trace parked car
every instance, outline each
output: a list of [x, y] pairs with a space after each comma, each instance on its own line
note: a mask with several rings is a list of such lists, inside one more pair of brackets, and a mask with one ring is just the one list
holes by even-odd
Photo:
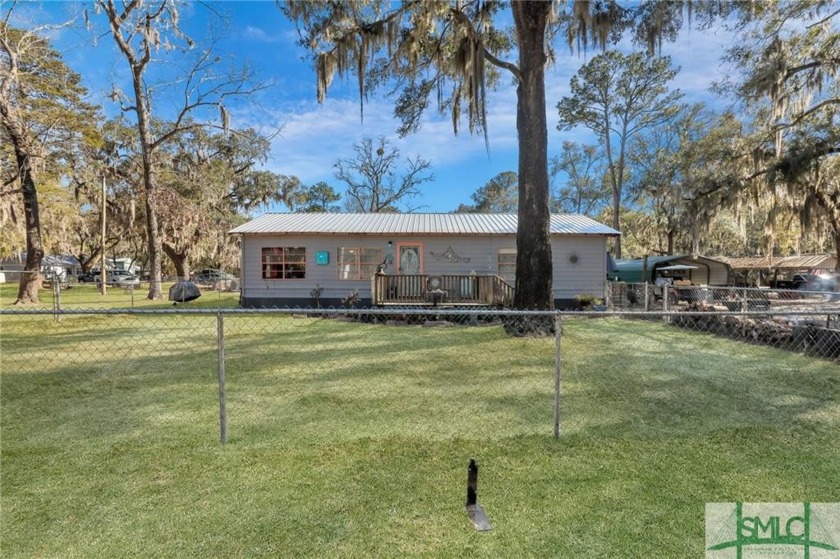
[[204, 269], [195, 275], [194, 281], [197, 283], [213, 283], [223, 281], [227, 282], [236, 280], [236, 277], [221, 270], [217, 269]]
[[827, 273], [821, 273], [817, 274], [797, 274], [793, 276], [792, 280], [795, 286], [795, 289], [807, 291], [835, 291], [837, 287], [837, 279], [833, 274]]
[[97, 281], [97, 278], [101, 278], [101, 274], [96, 270], [92, 270], [83, 274], [79, 274], [77, 277], [77, 281], [81, 283], [93, 283]]
[[[139, 286], [140, 280], [138, 277], [123, 270], [113, 270], [107, 272], [106, 279], [106, 284], [110, 286], [129, 287], [134, 287]], [[95, 277], [95, 281], [98, 287], [101, 286], [101, 275]]]

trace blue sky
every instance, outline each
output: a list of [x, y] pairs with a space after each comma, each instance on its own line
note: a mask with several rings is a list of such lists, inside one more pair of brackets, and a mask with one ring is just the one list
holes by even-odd
[[[340, 191], [342, 185], [333, 177], [333, 165], [337, 159], [352, 157], [353, 144], [366, 137], [386, 137], [398, 146], [403, 157], [418, 155], [431, 162], [435, 180], [423, 186], [422, 211], [445, 212], [470, 201], [470, 194], [500, 172], [517, 169], [516, 112], [515, 86], [505, 77], [500, 88], [488, 94], [489, 154], [482, 136], [454, 135], [449, 117], [429, 111], [419, 132], [402, 139], [395, 132], [398, 123], [393, 117], [393, 99], [374, 94], [366, 101], [364, 122], [360, 118], [359, 101], [354, 77], [334, 82], [326, 101], [319, 105], [315, 98], [315, 76], [304, 51], [295, 44], [297, 33], [273, 1], [227, 1], [207, 3], [226, 18], [226, 25], [216, 25], [220, 71], [248, 64], [255, 70], [258, 80], [271, 86], [230, 106], [233, 126], [254, 126], [267, 132], [281, 129], [272, 144], [271, 157], [264, 167], [280, 173], [298, 176], [306, 185], [324, 180]], [[93, 14], [92, 4], [65, 2], [24, 2], [16, 8], [15, 24], [26, 27], [65, 22], [75, 17], [75, 24], [48, 32], [69, 66], [82, 75], [93, 101], [103, 104], [106, 114], [115, 115], [118, 107], [107, 98], [113, 84], [126, 91], [130, 90], [127, 67], [107, 31], [104, 15]], [[682, 68], [673, 86], [685, 92], [687, 101], [704, 101], [719, 111], [728, 106], [707, 91], [712, 82], [722, 78], [725, 71], [719, 59], [732, 37], [725, 29], [685, 32], [677, 43], [663, 45], [663, 54], [672, 56], [673, 64]], [[571, 55], [565, 45], [557, 44], [557, 63], [547, 73], [546, 95], [549, 130], [549, 156], [557, 154], [563, 141], [594, 142], [585, 131], [557, 132], [555, 103], [568, 92], [569, 79], [594, 51], [584, 55]], [[207, 8], [192, 3], [181, 10], [182, 28], [200, 44], [208, 35]], [[171, 73], [184, 63], [161, 51], [162, 68]], [[173, 99], [160, 98], [155, 107], [164, 113], [176, 106]], [[87, 7], [93, 28], [85, 30], [81, 14]], [[9, 1], [0, 0], [4, 13]]]

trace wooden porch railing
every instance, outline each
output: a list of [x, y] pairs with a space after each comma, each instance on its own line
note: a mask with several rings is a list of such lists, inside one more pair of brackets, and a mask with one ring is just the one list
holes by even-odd
[[371, 289], [372, 301], [374, 305], [470, 306], [495, 306], [510, 307], [513, 301], [514, 288], [503, 279], [495, 275], [391, 275], [377, 274], [371, 279]]

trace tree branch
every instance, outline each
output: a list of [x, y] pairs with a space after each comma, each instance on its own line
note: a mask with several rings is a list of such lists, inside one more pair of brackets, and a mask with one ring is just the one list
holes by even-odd
[[521, 81], [521, 73], [518, 67], [511, 63], [501, 60], [496, 57], [482, 46], [482, 50], [485, 60], [486, 60], [495, 66], [505, 69], [511, 72], [517, 81]]
[[810, 29], [814, 27], [818, 26], [826, 22], [831, 19], [835, 16], [839, 14], [840, 14], [840, 9], [838, 9], [838, 10], [830, 14], [823, 19], [807, 26], [806, 25], [806, 29]]

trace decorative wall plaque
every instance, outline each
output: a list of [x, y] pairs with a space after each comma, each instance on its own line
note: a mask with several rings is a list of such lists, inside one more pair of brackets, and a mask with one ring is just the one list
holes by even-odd
[[438, 261], [453, 262], [451, 263], [460, 262], [470, 262], [470, 258], [457, 255], [453, 248], [450, 245], [447, 250], [442, 253], [437, 253], [430, 251], [429, 255], [430, 254], [434, 260]]

